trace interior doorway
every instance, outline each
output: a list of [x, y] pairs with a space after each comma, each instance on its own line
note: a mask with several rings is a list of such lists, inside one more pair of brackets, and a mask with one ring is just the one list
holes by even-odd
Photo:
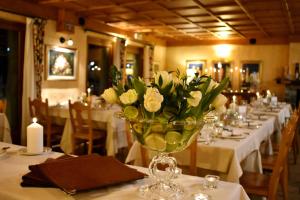
[[6, 112], [7, 117], [10, 125], [12, 140], [14, 144], [20, 144], [21, 135], [22, 109], [23, 71], [24, 48], [25, 32], [25, 24], [18, 23], [2, 20], [0, 20], [0, 99], [5, 99], [7, 103]]
[[132, 46], [127, 46], [126, 49], [126, 78], [129, 79], [133, 77], [138, 77], [138, 76], [142, 77], [143, 75], [143, 52], [144, 54], [143, 48], [136, 47]]
[[103, 93], [105, 89], [109, 87], [110, 83], [109, 76], [110, 71], [110, 67], [112, 64], [112, 45], [110, 41], [105, 40], [88, 38], [88, 53], [87, 58], [88, 56], [87, 63], [87, 80], [86, 87], [91, 89], [91, 93], [92, 95], [96, 95], [98, 96]]

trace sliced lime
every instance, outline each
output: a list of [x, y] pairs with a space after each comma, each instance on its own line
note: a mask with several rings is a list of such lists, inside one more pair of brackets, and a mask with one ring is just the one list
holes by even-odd
[[165, 139], [168, 144], [176, 144], [180, 142], [182, 137], [182, 136], [179, 132], [175, 131], [170, 131], [165, 135]]
[[176, 150], [178, 146], [178, 144], [167, 144], [166, 151], [167, 152], [172, 152], [176, 151]]
[[143, 124], [141, 123], [134, 123], [133, 125], [133, 129], [136, 133], [141, 134], [143, 133]]
[[138, 109], [136, 107], [132, 106], [128, 106], [124, 108], [124, 115], [127, 119], [132, 120], [137, 118], [139, 114]]
[[164, 129], [162, 124], [158, 123], [155, 123], [151, 125], [151, 131], [154, 132], [163, 132]]
[[144, 141], [145, 141], [145, 145], [149, 148], [153, 150], [160, 151], [164, 151], [166, 148], [166, 142], [164, 138], [161, 134], [156, 133], [152, 133], [150, 134], [146, 137]]
[[186, 123], [184, 127], [185, 130], [193, 130], [195, 128], [196, 124], [196, 119], [193, 117], [189, 117], [185, 119], [185, 123]]

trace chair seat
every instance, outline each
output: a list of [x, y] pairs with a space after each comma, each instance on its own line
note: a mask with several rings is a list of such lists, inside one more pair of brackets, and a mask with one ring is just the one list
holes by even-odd
[[262, 196], [268, 196], [268, 192], [270, 180], [270, 176], [268, 175], [258, 173], [254, 172], [249, 172], [245, 171], [240, 179], [240, 184], [243, 186], [247, 193], [252, 194], [254, 194]]
[[270, 155], [263, 154], [262, 153], [261, 158], [263, 169], [272, 170], [275, 165], [277, 157], [277, 154], [275, 153], [276, 154]]
[[[93, 139], [101, 139], [106, 137], [106, 132], [101, 130], [93, 130]], [[74, 134], [74, 137], [80, 139], [86, 140], [90, 139], [88, 137], [88, 131], [83, 131], [85, 132], [79, 132]]]

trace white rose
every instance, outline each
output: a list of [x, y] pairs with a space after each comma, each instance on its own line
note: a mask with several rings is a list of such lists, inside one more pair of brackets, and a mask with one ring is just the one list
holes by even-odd
[[135, 103], [137, 100], [138, 96], [135, 90], [133, 89], [131, 89], [121, 95], [120, 96], [120, 100], [123, 104], [128, 105]]
[[226, 107], [224, 105], [219, 107], [216, 109], [216, 111], [218, 114], [222, 114], [226, 112]]
[[154, 79], [156, 84], [159, 85], [159, 79], [161, 76], [162, 80], [162, 83], [161, 88], [163, 88], [167, 86], [172, 80], [172, 75], [170, 74], [166, 71], [160, 71], [156, 73], [155, 72]]
[[144, 106], [147, 111], [152, 112], [156, 112], [161, 108], [161, 104], [163, 101], [163, 97], [159, 92], [157, 88], [147, 88], [146, 92], [144, 96]]
[[108, 88], [108, 90], [107, 88], [101, 96], [104, 98], [105, 101], [111, 104], [113, 104], [117, 102], [118, 98], [118, 97], [114, 89], [112, 88]]
[[224, 95], [220, 94], [213, 100], [213, 101], [211, 105], [217, 110], [221, 107], [224, 106], [227, 101], [227, 99]]
[[192, 97], [187, 99], [188, 104], [193, 107], [199, 106], [198, 105], [202, 97], [202, 93], [199, 91], [191, 91], [190, 94]]

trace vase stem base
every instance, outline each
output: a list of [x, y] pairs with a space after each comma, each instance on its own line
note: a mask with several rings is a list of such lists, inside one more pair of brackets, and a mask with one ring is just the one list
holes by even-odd
[[171, 183], [158, 182], [151, 185], [144, 185], [139, 188], [139, 192], [142, 197], [149, 200], [176, 200], [183, 199], [184, 195], [184, 191], [183, 187], [177, 184]]

